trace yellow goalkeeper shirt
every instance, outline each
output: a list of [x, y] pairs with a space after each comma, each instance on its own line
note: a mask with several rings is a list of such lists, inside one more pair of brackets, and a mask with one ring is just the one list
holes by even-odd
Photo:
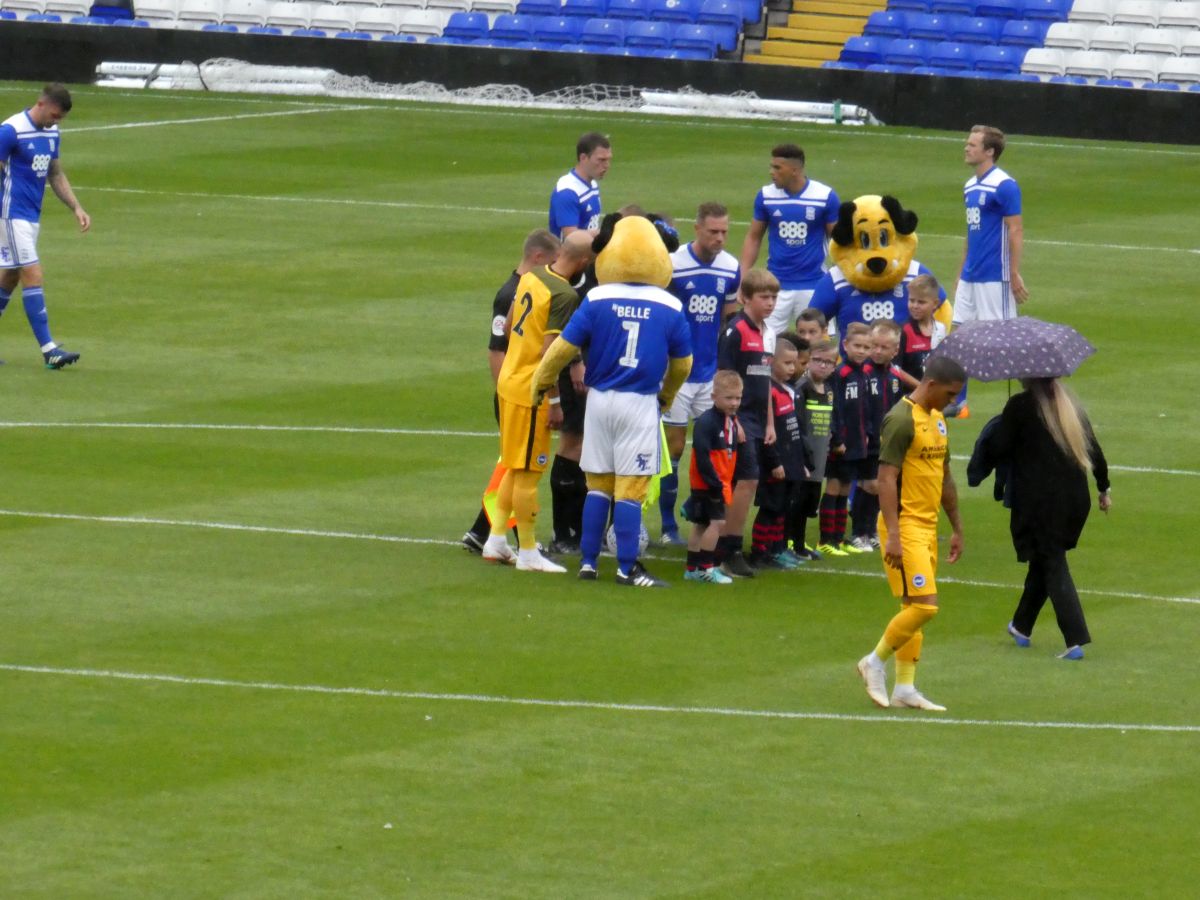
[[544, 265], [524, 275], [518, 283], [511, 311], [512, 324], [507, 351], [498, 379], [497, 391], [505, 401], [527, 407], [531, 405], [532, 379], [541, 359], [546, 336], [560, 334], [579, 303], [578, 295], [568, 282]]
[[879, 460], [898, 469], [899, 520], [934, 529], [937, 525], [943, 487], [945, 462], [949, 453], [946, 423], [941, 411], [927, 410], [905, 397], [885, 415], [882, 430]]

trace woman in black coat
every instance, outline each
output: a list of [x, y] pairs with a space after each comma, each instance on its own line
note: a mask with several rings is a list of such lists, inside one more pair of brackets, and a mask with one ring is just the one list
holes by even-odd
[[1083, 658], [1082, 646], [1091, 640], [1079, 598], [1066, 561], [1066, 552], [1076, 546], [1091, 508], [1088, 472], [1092, 472], [1099, 494], [1098, 507], [1106, 512], [1111, 506], [1107, 463], [1087, 417], [1074, 395], [1056, 378], [1023, 380], [1024, 391], [1010, 398], [994, 428], [980, 438], [973, 464], [982, 456], [997, 467], [1007, 465], [1009, 485], [1005, 503], [1011, 502], [1010, 529], [1018, 560], [1029, 564], [1024, 589], [1007, 630], [1019, 646], [1029, 647], [1034, 624], [1048, 596], [1067, 647], [1060, 657], [1075, 660]]

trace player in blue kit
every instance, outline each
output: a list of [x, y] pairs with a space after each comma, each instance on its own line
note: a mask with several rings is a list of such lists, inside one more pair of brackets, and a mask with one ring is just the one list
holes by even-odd
[[[909, 319], [908, 300], [908, 285], [919, 275], [933, 276], [930, 270], [914, 259], [899, 284], [889, 290], [877, 292], [863, 291], [849, 282], [836, 264], [824, 275], [814, 291], [809, 305], [818, 310], [829, 320], [836, 319], [840, 340], [844, 345], [847, 327], [854, 322], [861, 322], [871, 326], [875, 321], [890, 320], [902, 326]], [[938, 287], [938, 304], [946, 299], [945, 290]]]
[[643, 217], [611, 215], [605, 219], [593, 246], [598, 253], [595, 265], [599, 286], [591, 290], [562, 333], [548, 349], [534, 377], [532, 390], [538, 396], [553, 384], [559, 372], [582, 349], [587, 349], [586, 383], [589, 389], [580, 465], [587, 475], [589, 492], [584, 506], [579, 578], [594, 581], [601, 544], [611, 509], [617, 547], [617, 584], [642, 587], [667, 586], [644, 569], [638, 558], [642, 503], [660, 464], [660, 411], [670, 406], [691, 368], [690, 330], [679, 300], [663, 289], [670, 282], [672, 270], [668, 251], [678, 247], [666, 232]]
[[805, 152], [796, 144], [781, 144], [772, 149], [770, 167], [771, 183], [760, 189], [755, 199], [753, 217], [743, 245], [740, 261], [743, 271], [749, 271], [757, 262], [764, 234], [768, 236], [768, 259], [766, 268], [779, 280], [780, 289], [775, 310], [766, 324], [776, 333], [791, 330], [798, 313], [809, 305], [813, 291], [823, 275], [829, 235], [838, 219], [840, 201], [832, 188], [805, 176]]
[[672, 473], [661, 478], [659, 503], [662, 520], [662, 540], [663, 544], [683, 546], [686, 542], [679, 533], [674, 511], [678, 495], [678, 474], [690, 420], [697, 418], [712, 407], [713, 379], [717, 369], [717, 350], [723, 321], [735, 311], [740, 280], [740, 268], [735, 256], [724, 250], [729, 228], [728, 210], [722, 204], [710, 202], [699, 205], [695, 225], [695, 239], [672, 254], [673, 277], [669, 289], [681, 302], [691, 330], [692, 371], [663, 419]]
[[550, 199], [548, 229], [560, 239], [578, 228], [597, 232], [601, 219], [601, 200], [598, 182], [604, 178], [610, 166], [612, 157], [611, 143], [605, 135], [591, 131], [581, 136], [577, 144], [577, 164], [558, 180]]
[[76, 198], [59, 160], [61, 139], [57, 125], [73, 108], [70, 93], [62, 84], [49, 84], [43, 90], [33, 107], [9, 117], [0, 126], [0, 315], [5, 309], [19, 283], [25, 312], [41, 350], [47, 368], [58, 369], [78, 361], [79, 355], [57, 345], [51, 337], [43, 287], [43, 273], [37, 248], [42, 203], [46, 184], [73, 213], [82, 232], [87, 232], [91, 224], [90, 217]]

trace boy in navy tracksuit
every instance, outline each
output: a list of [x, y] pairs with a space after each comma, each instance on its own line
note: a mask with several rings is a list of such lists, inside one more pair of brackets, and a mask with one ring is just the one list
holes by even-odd
[[821, 545], [816, 549], [824, 555], [843, 556], [861, 551], [844, 542], [847, 517], [848, 496], [852, 482], [873, 482], [877, 474], [872, 469], [869, 456], [869, 447], [873, 426], [870, 371], [866, 368], [871, 349], [870, 328], [864, 323], [850, 323], [843, 343], [846, 360], [835, 372], [831, 380], [834, 398], [831, 430], [830, 453], [827, 464], [827, 489], [820, 506]]
[[798, 368], [807, 368], [809, 352], [807, 343], [796, 337], [790, 340], [782, 336], [777, 339], [772, 366], [770, 393], [776, 441], [763, 447], [763, 465], [756, 496], [758, 511], [753, 525], [750, 563], [758, 568], [796, 569], [805, 560], [787, 548], [786, 522], [789, 509], [795, 504], [798, 493], [812, 466], [801, 407], [797, 406], [797, 396], [791, 385]]
[[725, 523], [727, 506], [732, 500], [733, 483], [739, 444], [744, 440], [737, 416], [742, 397], [742, 381], [733, 371], [723, 370], [715, 373], [712, 392], [713, 406], [694, 420], [689, 482], [692, 492], [683, 507], [684, 518], [694, 524], [689, 537], [685, 580], [722, 584], [731, 584], [732, 578], [716, 567], [714, 551]]

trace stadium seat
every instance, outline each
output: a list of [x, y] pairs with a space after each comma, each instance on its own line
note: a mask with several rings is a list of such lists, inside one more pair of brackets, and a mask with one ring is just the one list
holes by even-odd
[[325, 2], [313, 10], [308, 27], [323, 30], [336, 34], [338, 32], [354, 30], [354, 8]]
[[621, 20], [602, 18], [593, 18], [585, 21], [581, 35], [581, 43], [586, 46], [621, 47], [625, 46], [625, 23]]
[[487, 14], [481, 13], [465, 12], [459, 11], [451, 14], [443, 31], [443, 36], [467, 40], [472, 40], [489, 37], [489, 26]]
[[281, 36], [284, 32], [278, 27], [267, 25], [255, 25], [246, 29], [246, 34]]
[[264, 25], [270, 8], [269, 0], [228, 0], [222, 13], [221, 22], [242, 26]]
[[929, 56], [929, 63], [935, 67], [957, 70], [974, 68], [975, 56], [974, 47], [966, 43], [950, 41], [943, 41], [935, 44]]
[[673, 50], [692, 51], [706, 54], [704, 58], [710, 59], [716, 56], [717, 50], [717, 35], [711, 26], [695, 24], [679, 24], [674, 31], [671, 45]]
[[884, 63], [889, 65], [910, 67], [926, 65], [933, 45], [931, 42], [907, 38], [892, 40], [885, 45], [884, 56]]
[[1040, 20], [1056, 22], [1064, 22], [1068, 20], [1068, 16], [1071, 6], [1071, 0], [1021, 0], [1019, 13], [1021, 18], [1032, 20]]
[[741, 4], [735, 0], [702, 0], [701, 6], [697, 19], [697, 23], [732, 29], [735, 36], [741, 32], [743, 22]]
[[990, 45], [976, 48], [975, 69], [979, 71], [997, 73], [1016, 73], [1020, 71], [1023, 53], [1020, 49], [1014, 47], [1001, 45]]
[[1162, 62], [1158, 77], [1164, 80], [1168, 79], [1175, 82], [1185, 83], [1190, 85], [1200, 83], [1200, 57], [1190, 56], [1175, 58], [1165, 58]]
[[975, 12], [976, 16], [994, 17], [1002, 20], [1019, 19], [1019, 0], [979, 0], [976, 5]]
[[426, 8], [426, 0], [380, 0], [379, 5], [383, 7], [405, 9], [418, 9], [422, 10]]
[[[191, 28], [200, 28], [206, 24], [214, 24], [220, 22], [221, 18], [219, 3], [214, 0], [180, 0], [178, 11], [177, 20], [180, 25]], [[47, 0], [46, 11], [59, 11], [65, 3], [61, 0]]]
[[493, 22], [489, 34], [489, 38], [494, 41], [510, 42], [531, 41], [535, 18], [520, 14], [499, 14]]
[[1054, 47], [1073, 50], [1078, 49], [1088, 49], [1092, 33], [1095, 29], [1095, 26], [1088, 24], [1065, 22], [1056, 22], [1051, 24], [1046, 34], [1044, 44], [1048, 47]]
[[1096, 80], [1093, 84], [1100, 87], [1107, 87], [1130, 88], [1135, 86], [1134, 82], [1128, 79], [1118, 78], [1103, 78]]
[[960, 17], [945, 14], [931, 13], [919, 13], [908, 16], [908, 22], [907, 37], [920, 40], [939, 41], [950, 40], [953, 29], [953, 25], [957, 23]]
[[864, 30], [864, 35], [877, 37], [890, 38], [907, 37], [908, 15], [905, 11], [892, 9], [871, 12]]
[[25, 21], [29, 22], [52, 23], [62, 23], [62, 17], [56, 14], [39, 13], [31, 13], [26, 16]]
[[239, 33], [238, 27], [231, 23], [207, 23], [201, 27], [201, 31], [208, 32]]
[[999, 43], [1005, 45], [1028, 48], [1042, 46], [1050, 23], [1021, 20], [1013, 20], [1003, 23]]
[[1066, 51], [1056, 48], [1046, 48], [1036, 47], [1029, 49], [1026, 53], [1022, 63], [1022, 71], [1035, 74], [1052, 76], [1065, 74]]
[[417, 39], [414, 35], [408, 34], [384, 34], [379, 39], [380, 41], [393, 42], [416, 43]]
[[1100, 77], [1110, 77], [1128, 79], [1136, 82], [1149, 80], [1153, 81], [1158, 79], [1163, 57], [1131, 53], [1117, 55], [1109, 66], [1109, 71]]
[[[3, 0], [2, 6], [6, 10], [14, 13], [14, 16], [18, 16], [22, 13], [43, 13], [45, 0]], [[172, 11], [177, 11], [177, 4], [171, 3]]]
[[1063, 74], [1078, 75], [1089, 78], [1109, 77], [1112, 73], [1112, 67], [1120, 55], [1109, 51], [1076, 50], [1067, 52]]
[[1158, 28], [1200, 29], [1200, 2], [1189, 2], [1189, 0], [1178, 0], [1163, 5], [1158, 18]]
[[1058, 84], [1087, 85], [1090, 83], [1087, 77], [1076, 75], [1056, 75], [1049, 78], [1049, 83]]
[[323, 38], [328, 37], [327, 32], [319, 29], [307, 28], [297, 28], [290, 32], [291, 36], [296, 37]]
[[351, 30], [349, 31], [340, 31], [333, 36], [337, 39], [348, 40], [362, 40], [369, 41], [373, 40], [373, 36], [369, 33], [364, 31]]
[[949, 39], [977, 44], [994, 45], [998, 43], [1003, 25], [1002, 21], [994, 17], [960, 17]]
[[440, 36], [450, 15], [442, 11], [425, 9], [405, 9], [400, 11], [399, 22], [399, 33], [429, 37]]
[[910, 74], [913, 67], [881, 63], [872, 64], [867, 67], [866, 71], [877, 72], [887, 74]]
[[649, 7], [651, 17], [656, 20], [680, 23], [695, 23], [698, 19], [700, 4], [700, 0], [650, 0]]
[[[1138, 30], [1131, 26], [1097, 25], [1087, 25], [1092, 29], [1088, 39], [1089, 41], [1087, 49], [1116, 51], [1125, 53], [1134, 51], [1134, 43]], [[1060, 27], [1057, 23], [1051, 28]]]
[[572, 17], [560, 16], [538, 17], [535, 22], [532, 39], [536, 44], [553, 46], [568, 43], [577, 43], [581, 34], [584, 20]]
[[1113, 11], [1111, 20], [1112, 24], [1137, 25], [1151, 27], [1157, 27], [1161, 4], [1151, 0], [1120, 0]]
[[455, 12], [468, 12], [471, 8], [471, 0], [425, 0], [425, 8], [441, 10], [451, 14]]
[[[112, 25], [118, 27], [124, 27], [143, 28], [150, 27], [149, 21], [145, 19], [135, 18], [129, 18], [127, 19], [117, 19], [112, 22]], [[253, 32], [253, 27], [247, 30]]]
[[[91, 6], [90, 0], [46, 0], [42, 10], [45, 14], [57, 14], [65, 20], [78, 16], [88, 16]], [[206, 5], [213, 9], [216, 5], [216, 0], [205, 0]], [[212, 21], [219, 21], [215, 17]]]
[[625, 20], [643, 20], [649, 18], [648, 0], [609, 0], [607, 17]]
[[1189, 56], [1200, 56], [1200, 30], [1190, 32], [1186, 32], [1183, 40], [1181, 44], [1181, 55], [1186, 57]]
[[12, 10], [0, 8], [0, 20], [17, 20], [17, 14]]
[[556, 0], [519, 0], [515, 12], [520, 15], [543, 17], [560, 17], [561, 4]]
[[862, 67], [883, 61], [884, 49], [887, 39], [876, 38], [863, 35], [848, 38], [839, 54], [838, 61], [849, 63]]
[[1142, 89], [1150, 90], [1171, 91], [1180, 91], [1184, 89], [1181, 84], [1174, 82], [1167, 82], [1161, 81], [1159, 82], [1147, 82], [1142, 85]]
[[1159, 28], [1138, 29], [1134, 37], [1132, 51], [1138, 53], [1147, 53], [1171, 56], [1180, 56], [1183, 42], [1186, 32], [1181, 29]]
[[290, 0], [276, 0], [269, 8], [265, 23], [286, 30], [307, 27], [312, 13], [318, 4], [301, 2], [290, 2]]
[[641, 20], [626, 22], [625, 43], [627, 47], [643, 50], [663, 51], [669, 50], [672, 36], [672, 28], [670, 23], [665, 22]]
[[[73, 17], [69, 20], [69, 24], [76, 25], [109, 25], [109, 20], [102, 17], [87, 15]], [[236, 26], [229, 26], [233, 32], [237, 32]], [[214, 28], [223, 29], [225, 26], [214, 26]]]
[[743, 23], [756, 23], [761, 20], [763, 11], [764, 4], [763, 0], [740, 0], [740, 4], [742, 12]]
[[471, 11], [480, 12], [488, 12], [496, 14], [510, 14], [514, 13], [516, 6], [516, 0], [471, 0]]
[[605, 17], [606, 7], [606, 0], [563, 0], [559, 14], [563, 16], [574, 16], [586, 19]]
[[1188, 92], [1195, 92], [1200, 93], [1200, 83], [1195, 83], [1197, 84], [1192, 84], [1187, 88]]
[[930, 7], [930, 12], [935, 14], [952, 15], [972, 16], [976, 15], [976, 0], [933, 0]]
[[363, 7], [358, 12], [355, 23], [356, 30], [363, 31], [379, 37], [398, 34], [400, 24], [401, 10], [397, 8], [371, 7]]
[[1068, 20], [1072, 22], [1092, 22], [1100, 24], [1111, 24], [1113, 12], [1115, 8], [1117, 0], [1075, 0], [1068, 15]]
[[888, 4], [888, 11], [895, 11], [923, 13], [931, 12], [931, 4], [932, 0], [891, 0]]

